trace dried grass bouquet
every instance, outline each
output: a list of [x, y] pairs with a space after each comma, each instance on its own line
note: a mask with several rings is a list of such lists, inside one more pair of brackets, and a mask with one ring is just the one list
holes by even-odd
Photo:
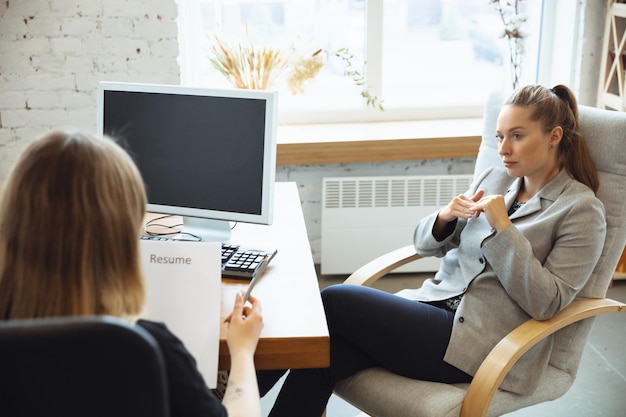
[[[214, 35], [211, 42], [209, 62], [237, 88], [252, 89], [268, 89], [284, 75], [286, 75], [288, 89], [293, 94], [302, 94], [306, 84], [312, 81], [317, 75], [325, 64], [328, 58], [328, 52], [318, 48], [305, 48], [304, 52], [294, 47], [284, 49], [271, 46], [257, 46], [250, 42], [229, 42], [222, 40], [219, 36]], [[365, 85], [365, 78], [355, 67], [353, 63], [355, 56], [343, 47], [332, 54], [341, 60], [344, 66], [344, 75], [349, 76], [357, 86], [361, 88], [361, 96], [365, 98], [368, 105], [383, 110], [382, 101], [379, 97], [370, 94]]]

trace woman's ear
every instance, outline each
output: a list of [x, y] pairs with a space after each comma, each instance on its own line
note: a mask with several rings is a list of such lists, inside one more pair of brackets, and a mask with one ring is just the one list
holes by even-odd
[[549, 144], [552, 146], [558, 146], [562, 138], [563, 134], [563, 130], [561, 126], [555, 126], [549, 133]]

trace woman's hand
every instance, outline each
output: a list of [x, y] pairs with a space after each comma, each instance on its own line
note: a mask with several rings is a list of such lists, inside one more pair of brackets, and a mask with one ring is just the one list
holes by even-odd
[[260, 301], [250, 294], [248, 300], [251, 305], [247, 305], [243, 300], [243, 292], [236, 295], [234, 307], [232, 313], [226, 318], [225, 322], [228, 323], [227, 337], [227, 341], [231, 355], [239, 353], [243, 353], [254, 354], [263, 325], [262, 311]]
[[512, 224], [509, 218], [504, 198], [502, 195], [492, 195], [480, 199], [473, 207], [475, 217], [477, 217], [483, 212], [489, 224], [493, 228], [498, 232], [500, 232]]
[[452, 232], [453, 228], [448, 226], [459, 218], [466, 218], [479, 217], [483, 212], [491, 227], [500, 232], [513, 223], [509, 219], [503, 195], [498, 195], [484, 196], [484, 190], [480, 189], [471, 198], [464, 195], [460, 195], [454, 198], [443, 208], [439, 212], [433, 230], [433, 236], [440, 241]]
[[470, 198], [462, 194], [452, 199], [438, 214], [438, 220], [442, 220], [444, 222], [449, 223], [459, 218], [470, 218], [476, 216], [476, 203], [481, 199], [484, 194], [484, 190], [479, 190]]
[[476, 204], [484, 194], [484, 190], [479, 190], [470, 198], [462, 194], [455, 197], [443, 208], [438, 213], [433, 228], [432, 233], [436, 240], [441, 241], [451, 234], [454, 230], [457, 218], [470, 218], [476, 216], [477, 212], [475, 208]]

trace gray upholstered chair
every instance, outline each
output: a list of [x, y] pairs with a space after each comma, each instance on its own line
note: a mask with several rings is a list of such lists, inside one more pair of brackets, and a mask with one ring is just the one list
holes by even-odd
[[[374, 417], [471, 417], [498, 416], [522, 408], [561, 397], [571, 386], [575, 378], [584, 347], [596, 315], [607, 313], [626, 313], [626, 306], [622, 303], [604, 298], [626, 241], [626, 114], [580, 106], [581, 126], [599, 174], [601, 184], [598, 195], [606, 207], [608, 228], [602, 255], [592, 275], [577, 300], [550, 320], [542, 321], [530, 320], [508, 334], [490, 353], [476, 374], [471, 384], [445, 384], [409, 379], [380, 368], [366, 369], [339, 383], [335, 389], [335, 394]], [[555, 341], [550, 363], [535, 393], [528, 396], [518, 395], [498, 389], [500, 383], [516, 361], [539, 340], [556, 332]], [[413, 246], [409, 245], [382, 256], [357, 270], [346, 280], [346, 284], [368, 285], [400, 266], [419, 258]], [[483, 136], [477, 159], [475, 174], [490, 166], [501, 163], [497, 153], [495, 126], [502, 99], [500, 95], [493, 95], [486, 106]]]

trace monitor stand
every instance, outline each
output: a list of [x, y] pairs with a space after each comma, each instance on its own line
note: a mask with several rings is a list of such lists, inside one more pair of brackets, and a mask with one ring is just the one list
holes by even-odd
[[202, 241], [213, 242], [227, 242], [230, 240], [231, 232], [230, 222], [223, 220], [207, 219], [203, 218], [183, 216], [183, 227], [181, 231], [183, 233], [188, 233], [200, 237]]

